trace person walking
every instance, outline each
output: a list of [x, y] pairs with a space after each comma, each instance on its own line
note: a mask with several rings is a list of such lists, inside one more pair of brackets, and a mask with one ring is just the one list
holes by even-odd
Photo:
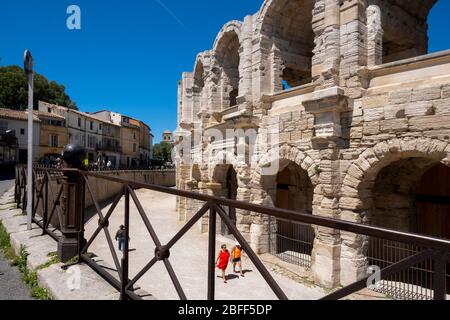
[[115, 240], [118, 241], [118, 249], [122, 252], [124, 252], [125, 247], [126, 231], [125, 226], [123, 225], [121, 225], [118, 230], [115, 237]]
[[242, 252], [243, 252], [242, 248], [239, 243], [240, 242], [236, 242], [235, 246], [232, 248], [231, 255], [232, 260], [233, 270], [234, 273], [238, 273], [237, 269], [236, 271], [236, 266], [240, 267], [239, 268], [239, 272], [241, 276], [241, 277], [245, 277], [244, 276], [242, 265]]
[[227, 245], [223, 244], [216, 260], [216, 264], [217, 268], [221, 270], [221, 276], [225, 284], [226, 282], [227, 284], [226, 278], [226, 274], [225, 274], [230, 258], [230, 253], [227, 249]]

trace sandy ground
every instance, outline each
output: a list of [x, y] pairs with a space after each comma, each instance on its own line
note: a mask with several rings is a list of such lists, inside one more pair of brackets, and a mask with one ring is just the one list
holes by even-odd
[[[208, 242], [207, 235], [201, 235], [194, 226], [171, 250], [170, 260], [188, 299], [195, 300], [206, 299], [207, 287], [207, 254]], [[254, 299], [267, 300], [276, 299], [275, 295], [254, 266], [248, 259], [244, 259], [245, 278], [232, 273], [232, 267], [228, 266], [229, 280], [226, 285], [220, 278], [216, 277], [216, 298], [223, 300], [250, 300]], [[138, 190], [137, 195], [161, 242], [166, 243], [180, 230], [183, 225], [178, 219], [175, 207], [176, 197], [147, 190]], [[130, 278], [134, 277], [153, 257], [155, 246], [132, 200], [130, 200], [130, 239]], [[178, 299], [178, 295], [162, 262], [159, 262], [142, 277], [137, 286], [151, 294], [156, 298], [165, 300]], [[290, 299], [317, 299], [325, 295], [323, 289], [302, 284], [273, 272], [271, 272], [274, 277]], [[105, 234], [101, 232], [89, 249], [110, 266], [114, 266], [113, 260], [107, 244]], [[123, 223], [124, 211], [124, 201], [123, 197], [111, 217], [109, 230], [113, 239], [119, 226]], [[86, 226], [86, 238], [88, 239], [97, 227], [98, 217], [93, 217]], [[218, 235], [216, 255], [221, 244], [226, 243], [231, 247], [234, 241]], [[115, 242], [116, 251], [120, 260], [121, 254], [117, 249], [117, 243]], [[103, 215], [108, 211], [109, 205], [103, 209]], [[216, 270], [217, 276], [220, 271]]]

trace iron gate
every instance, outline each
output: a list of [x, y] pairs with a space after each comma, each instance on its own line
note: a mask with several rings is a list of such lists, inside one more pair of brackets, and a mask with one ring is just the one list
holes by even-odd
[[271, 217], [269, 224], [269, 245], [270, 253], [275, 256], [286, 262], [301, 266], [307, 268], [311, 268], [311, 255], [313, 247], [314, 237], [314, 231], [312, 226], [307, 224], [282, 220]]

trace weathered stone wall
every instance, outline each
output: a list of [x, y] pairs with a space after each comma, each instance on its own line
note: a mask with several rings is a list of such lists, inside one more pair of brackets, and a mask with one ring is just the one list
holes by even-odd
[[[180, 144], [195, 132], [195, 154], [206, 155], [201, 161], [192, 162], [178, 156], [177, 188], [222, 196], [224, 191], [220, 172], [232, 165], [237, 173], [238, 186], [237, 199], [270, 206], [276, 205], [277, 176], [263, 172], [275, 159], [281, 163], [280, 170], [290, 164], [296, 164], [311, 181], [313, 194], [305, 208], [311, 208], [314, 215], [413, 231], [415, 214], [411, 188], [430, 167], [440, 162], [450, 165], [450, 52], [421, 56], [427, 52], [427, 17], [436, 0], [404, 1], [368, 0], [266, 0], [258, 13], [245, 18], [243, 22], [231, 21], [221, 30], [211, 51], [199, 54], [193, 76], [184, 74], [180, 87], [181, 108], [178, 133]], [[355, 281], [367, 273], [367, 237], [316, 226], [311, 273], [312, 280], [330, 287]], [[239, 210], [237, 214], [237, 227], [258, 253], [267, 252], [269, 247], [269, 217]], [[205, 132], [212, 127], [223, 133], [228, 129], [252, 129], [258, 132], [278, 132], [278, 141], [271, 141], [259, 135], [257, 151], [249, 161], [250, 145], [245, 139], [237, 138], [230, 148], [228, 139], [221, 150]], [[181, 220], [186, 219], [202, 205], [186, 198], [177, 200]], [[239, 76], [239, 93], [234, 107], [229, 105], [231, 89], [236, 89], [235, 81], [230, 78], [229, 66], [233, 67], [233, 77]], [[200, 231], [207, 231], [207, 218], [199, 223]], [[247, 150], [243, 158], [235, 150]], [[286, 83], [296, 88], [283, 90]], [[237, 56], [240, 64], [236, 69]]]
[[[176, 184], [175, 174], [176, 175], [175, 170], [164, 170], [160, 171], [106, 171], [100, 173], [104, 175], [122, 179], [127, 179], [133, 181], [146, 183], [168, 187], [174, 187]], [[122, 187], [121, 184], [93, 177], [88, 178], [91, 189], [95, 192], [96, 200], [100, 203], [110, 199], [119, 193]], [[85, 202], [86, 208], [93, 206], [94, 204], [88, 190], [86, 190]]]

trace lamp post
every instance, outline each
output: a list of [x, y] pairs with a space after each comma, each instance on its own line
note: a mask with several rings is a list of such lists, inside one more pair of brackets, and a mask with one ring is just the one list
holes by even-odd
[[33, 152], [33, 97], [34, 77], [33, 68], [34, 60], [29, 50], [25, 50], [24, 57], [24, 68], [28, 81], [28, 144], [27, 167], [27, 229], [30, 230], [32, 229], [32, 199], [33, 195], [32, 184], [33, 176], [32, 178]]

